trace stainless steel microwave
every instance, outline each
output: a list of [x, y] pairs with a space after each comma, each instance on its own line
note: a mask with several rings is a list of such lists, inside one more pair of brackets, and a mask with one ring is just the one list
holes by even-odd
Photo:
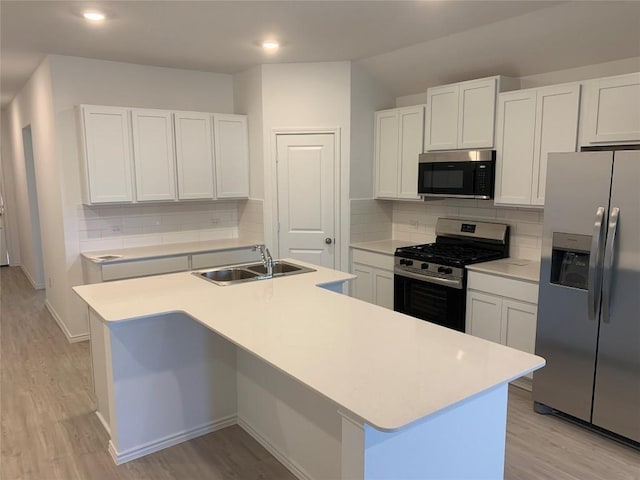
[[418, 194], [423, 197], [439, 197], [462, 198], [489, 199], [494, 198], [495, 150], [460, 150], [456, 151], [427, 152], [419, 155]]

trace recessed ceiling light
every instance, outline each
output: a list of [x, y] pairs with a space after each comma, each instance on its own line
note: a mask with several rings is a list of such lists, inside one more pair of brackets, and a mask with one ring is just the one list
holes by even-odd
[[87, 11], [83, 13], [84, 18], [88, 21], [94, 23], [99, 23], [105, 20], [106, 16], [101, 12], [93, 10], [91, 11]]
[[277, 50], [280, 46], [278, 42], [274, 41], [266, 41], [262, 43], [262, 47], [266, 50], [269, 51], [273, 51]]

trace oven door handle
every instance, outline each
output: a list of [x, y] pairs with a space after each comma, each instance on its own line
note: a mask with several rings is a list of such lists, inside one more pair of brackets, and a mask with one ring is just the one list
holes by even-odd
[[452, 280], [439, 277], [431, 276], [422, 274], [418, 274], [402, 270], [396, 267], [394, 270], [394, 274], [400, 276], [406, 277], [418, 280], [458, 289], [463, 289], [463, 285], [462, 280]]

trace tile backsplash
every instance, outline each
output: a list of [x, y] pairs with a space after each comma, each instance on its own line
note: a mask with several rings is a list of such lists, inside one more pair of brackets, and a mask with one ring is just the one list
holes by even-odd
[[440, 217], [462, 218], [481, 221], [505, 223], [510, 225], [510, 256], [527, 259], [539, 260], [540, 256], [543, 221], [543, 210], [493, 206], [493, 201], [466, 199], [444, 199], [422, 202], [393, 202], [393, 239], [412, 241], [417, 244], [435, 242], [435, 228], [436, 220]]
[[141, 204], [122, 206], [94, 206], [78, 205], [77, 210], [77, 226], [80, 251], [96, 251], [110, 249], [157, 245], [162, 244], [232, 238], [238, 237], [238, 201], [225, 201], [164, 204]]
[[238, 231], [240, 238], [253, 238], [260, 242], [264, 242], [263, 208], [263, 200], [259, 199], [238, 200]]
[[388, 239], [392, 237], [392, 228], [393, 202], [385, 200], [365, 199], [351, 199], [351, 243], [367, 242]]

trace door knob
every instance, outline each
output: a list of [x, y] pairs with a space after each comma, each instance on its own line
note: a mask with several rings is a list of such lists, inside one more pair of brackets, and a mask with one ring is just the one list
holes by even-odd
[[332, 244], [333, 241], [332, 238], [328, 237], [326, 238], [325, 239], [325, 243], [329, 245]]

